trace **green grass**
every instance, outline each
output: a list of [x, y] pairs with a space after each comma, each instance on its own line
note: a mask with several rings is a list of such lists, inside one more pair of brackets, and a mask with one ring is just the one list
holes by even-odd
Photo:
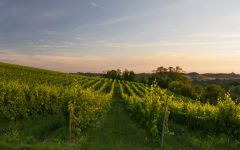
[[[157, 142], [153, 140], [149, 134], [134, 121], [134, 118], [130, 118], [130, 116], [124, 109], [120, 98], [114, 97], [111, 109], [104, 115], [103, 119], [98, 122], [95, 127], [91, 128], [84, 134], [70, 142], [68, 140], [68, 131], [67, 124], [61, 116], [62, 115], [47, 116], [34, 119], [30, 119], [15, 123], [6, 119], [2, 116], [0, 116], [0, 149], [3, 150], [44, 150], [73, 150], [77, 149], [84, 150], [156, 150], [159, 146]], [[174, 135], [166, 135], [164, 146], [165, 150], [240, 150], [240, 143], [234, 142], [231, 144], [227, 144], [226, 137], [222, 136], [215, 136], [203, 135], [203, 133], [194, 131], [195, 132], [189, 131], [186, 127], [170, 122], [169, 129], [174, 132]]]
[[239, 150], [240, 148], [240, 143], [238, 142], [227, 143], [227, 137], [223, 135], [215, 136], [217, 135], [207, 135], [200, 131], [190, 131], [185, 127], [181, 125], [171, 122], [169, 123], [169, 127], [171, 131], [174, 131], [174, 135], [166, 135], [165, 140], [164, 146], [166, 150]]
[[156, 143], [152, 142], [153, 141], [149, 135], [148, 135], [144, 129], [142, 129], [135, 124], [128, 116], [124, 110], [120, 103], [120, 99], [116, 98], [113, 99], [113, 104], [111, 109], [106, 116], [103, 121], [99, 126], [94, 129], [93, 129], [84, 137], [79, 141], [80, 148], [86, 150], [97, 150], [95, 149], [102, 150], [151, 150], [156, 148], [157, 147]]
[[23, 149], [38, 149], [42, 147], [42, 149], [55, 149], [63, 149], [67, 136], [68, 131], [65, 120], [60, 116], [62, 115], [56, 115], [52, 116], [48, 116], [36, 118], [32, 118], [27, 120], [14, 122], [7, 119], [0, 115], [0, 149], [18, 150]]
[[[129, 117], [130, 115], [123, 109], [123, 105], [121, 103], [121, 99], [115, 97], [113, 100], [113, 104], [111, 109], [100, 124], [95, 128], [91, 129], [86, 135], [79, 140], [78, 145], [80, 145], [80, 149], [87, 150], [150, 150], [155, 150], [159, 148], [159, 144], [153, 139], [150, 136], [144, 129], [138, 126], [136, 122], [132, 121], [135, 119]], [[195, 132], [189, 131], [186, 127], [170, 122], [169, 125], [170, 130], [174, 132], [174, 135], [165, 135], [164, 148], [166, 150], [240, 150], [240, 143], [235, 142], [228, 144], [225, 136], [213, 136], [205, 135], [201, 131]]]
[[2, 132], [0, 136], [0, 149], [43, 149], [54, 149], [58, 150], [67, 149], [100, 150], [122, 150], [126, 149], [137, 150], [151, 150], [158, 145], [152, 142], [151, 137], [147, 134], [145, 130], [137, 126], [128, 116], [124, 110], [120, 103], [120, 99], [114, 97], [113, 102], [111, 109], [107, 112], [102, 120], [98, 122], [96, 126], [80, 137], [73, 143], [69, 144], [67, 139], [68, 135], [67, 128], [63, 119], [59, 116], [49, 116], [41, 118], [35, 119], [31, 119], [15, 123], [6, 119], [1, 116], [0, 128]]

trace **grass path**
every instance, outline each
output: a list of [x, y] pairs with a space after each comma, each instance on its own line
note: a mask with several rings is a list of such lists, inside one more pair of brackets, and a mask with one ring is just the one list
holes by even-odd
[[[158, 145], [143, 128], [139, 127], [136, 122], [132, 120], [124, 109], [124, 108], [118, 95], [113, 98], [113, 103], [111, 108], [99, 125], [88, 132], [86, 136], [81, 139], [79, 145], [81, 146], [79, 148], [83, 150], [158, 150], [159, 146]], [[170, 122], [171, 129], [170, 130], [175, 132], [175, 134], [171, 136], [166, 135], [164, 143], [164, 149], [167, 150], [231, 150], [238, 150], [240, 149], [238, 144], [230, 144], [230, 145], [226, 143], [225, 137], [211, 136], [205, 136], [197, 132], [193, 132], [189, 131], [186, 127]]]
[[128, 115], [123, 108], [122, 104], [120, 102], [121, 99], [117, 98], [113, 98], [113, 102], [112, 106], [110, 110], [106, 115], [102, 122], [99, 125], [99, 126], [89, 131], [87, 135], [80, 140], [80, 148], [86, 150], [141, 150], [152, 150], [157, 148], [157, 144], [152, 141], [150, 136], [148, 135], [144, 129], [142, 129], [135, 124]]
[[[67, 137], [67, 126], [62, 126], [55, 128], [57, 124], [64, 125], [65, 123], [57, 116], [50, 116], [50, 118], [35, 120], [30, 120], [19, 123], [15, 125], [13, 122], [7, 121], [0, 117], [0, 131], [3, 131], [12, 127], [16, 131], [6, 136], [0, 132], [0, 149], [18, 150], [22, 149], [39, 150], [111, 150], [154, 150], [158, 149], [158, 145], [150, 136], [147, 132], [136, 123], [124, 109], [121, 98], [120, 100], [118, 93], [116, 93], [112, 100], [112, 105], [110, 109], [96, 125], [95, 127], [89, 129], [85, 134], [85, 135], [76, 140], [76, 143], [70, 144], [65, 141], [59, 143], [52, 140], [55, 138]], [[174, 135], [165, 137], [164, 146], [166, 150], [240, 150], [240, 144], [234, 143], [230, 145], [226, 143], [226, 137], [210, 136], [203, 135], [186, 129], [186, 127], [170, 122], [169, 121], [170, 130], [174, 131]], [[18, 136], [18, 133], [23, 136]]]

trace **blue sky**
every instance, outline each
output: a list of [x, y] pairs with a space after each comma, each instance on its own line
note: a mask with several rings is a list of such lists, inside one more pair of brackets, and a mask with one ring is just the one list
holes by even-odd
[[132, 69], [138, 72], [149, 72], [159, 66], [174, 66], [178, 65], [182, 67], [187, 71], [210, 72], [235, 72], [240, 73], [240, 1], [236, 0], [156, 0], [75, 0], [26, 0], [22, 1], [16, 0], [0, 0], [0, 61], [33, 66], [68, 72], [83, 71], [99, 72], [110, 69], [119, 68], [123, 69], [126, 68]]

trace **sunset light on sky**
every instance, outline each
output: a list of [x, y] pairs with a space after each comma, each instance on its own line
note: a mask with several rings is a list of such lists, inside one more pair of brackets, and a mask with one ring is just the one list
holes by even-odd
[[61, 71], [66, 72], [101, 72], [108, 69], [125, 68], [132, 69], [137, 72], [150, 72], [158, 66], [180, 66], [188, 72], [194, 71], [202, 73], [207, 72], [233, 72], [240, 73], [240, 0], [155, 0], [87, 0], [27, 0], [23, 1], [15, 0], [0, 0], [0, 61]]

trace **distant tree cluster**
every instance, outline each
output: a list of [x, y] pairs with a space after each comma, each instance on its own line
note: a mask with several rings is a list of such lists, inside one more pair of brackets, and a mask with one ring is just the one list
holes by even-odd
[[227, 91], [230, 93], [231, 97], [236, 103], [240, 103], [240, 80], [238, 79], [233, 79], [229, 78], [227, 79], [223, 79], [207, 80], [195, 80], [194, 79], [193, 84], [197, 85], [201, 85], [202, 87], [206, 87], [210, 85], [217, 85], [219, 87], [224, 88], [222, 89], [226, 92]]
[[[113, 70], [109, 70], [104, 73], [104, 76], [108, 78], [122, 80], [131, 81], [142, 82], [142, 83], [151, 85], [155, 81], [159, 87], [168, 89], [173, 92], [177, 94], [192, 98], [192, 99], [200, 101], [204, 103], [217, 104], [219, 98], [223, 98], [226, 93], [226, 91], [222, 86], [212, 83], [214, 84], [193, 84], [191, 78], [188, 77], [185, 72], [182, 68], [178, 66], [174, 67], [170, 67], [166, 68], [162, 66], [161, 66], [154, 70], [153, 69], [153, 73], [147, 73], [135, 74], [134, 71], [126, 69], [122, 71], [119, 69]], [[237, 93], [239, 92], [239, 88], [232, 88], [232, 93]], [[191, 74], [196, 74], [197, 76], [197, 73], [193, 73]], [[237, 94], [236, 97], [238, 96]]]
[[205, 86], [199, 85], [194, 85], [192, 88], [192, 95], [191, 95], [193, 99], [199, 100], [204, 103], [217, 104], [218, 100], [219, 99], [223, 99], [225, 94], [226, 94], [226, 93], [225, 89], [218, 85], [212, 84], [210, 84]]
[[240, 103], [240, 85], [236, 85], [238, 86], [231, 86], [229, 89], [229, 90], [231, 94], [231, 95], [236, 102], [239, 103]]
[[170, 67], [166, 68], [162, 66], [154, 70], [152, 75], [149, 79], [149, 84], [152, 84], [155, 80], [159, 86], [163, 88], [166, 88], [177, 94], [179, 94], [185, 96], [190, 97], [196, 100], [200, 100], [200, 101], [205, 103], [208, 102], [212, 104], [217, 104], [218, 99], [223, 97], [225, 95], [226, 91], [221, 86], [213, 84], [205, 85], [207, 86], [197, 85], [192, 85], [191, 79], [186, 76], [185, 73], [182, 68], [178, 66], [176, 67]]
[[121, 79], [121, 70], [119, 69], [115, 70], [110, 70], [106, 72], [105, 77], [112, 79]]
[[135, 81], [135, 75], [134, 71], [126, 69], [123, 71], [122, 71], [119, 69], [115, 70], [110, 70], [105, 73], [105, 77], [113, 79], [117, 79], [120, 80], [120, 79], [128, 81]]
[[178, 66], [176, 67], [170, 67], [166, 68], [162, 66], [160, 67], [159, 67], [155, 70], [154, 70], [152, 75], [149, 80], [149, 84], [152, 84], [155, 80], [159, 86], [163, 88], [168, 88], [174, 92], [185, 96], [190, 96], [191, 90], [191, 80], [188, 79], [184, 74], [184, 72], [182, 68]]
[[130, 81], [134, 81], [135, 77], [135, 75], [134, 71], [130, 70], [132, 71], [130, 71], [126, 69], [125, 69], [122, 74], [122, 79], [125, 80]]

